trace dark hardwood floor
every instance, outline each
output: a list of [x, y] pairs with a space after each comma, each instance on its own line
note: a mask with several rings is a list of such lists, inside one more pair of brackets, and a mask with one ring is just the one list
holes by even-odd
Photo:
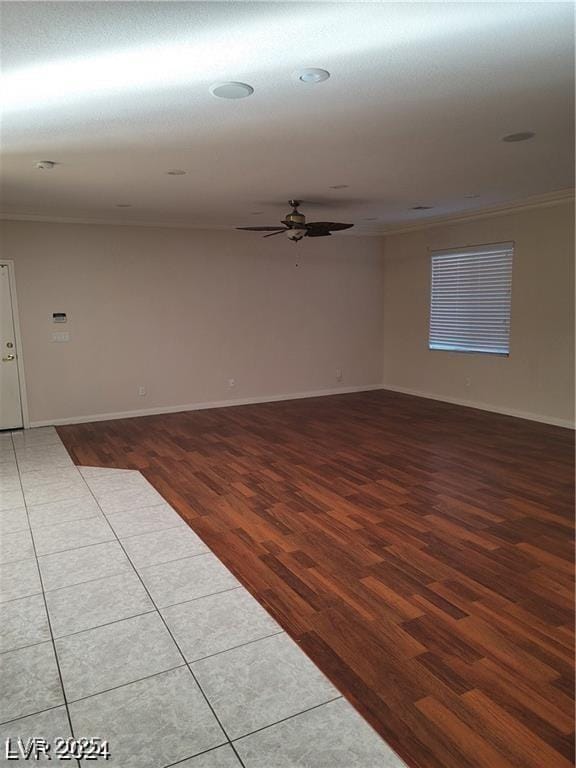
[[59, 434], [78, 464], [139, 469], [270, 612], [410, 766], [422, 768], [563, 768], [572, 764], [574, 679], [573, 674], [573, 433], [568, 430], [383, 391], [60, 427]]

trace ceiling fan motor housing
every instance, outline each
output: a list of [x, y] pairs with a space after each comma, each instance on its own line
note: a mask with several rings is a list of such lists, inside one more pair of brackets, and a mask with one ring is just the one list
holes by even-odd
[[295, 210], [288, 214], [287, 214], [285, 219], [283, 223], [287, 226], [293, 228], [301, 228], [305, 226], [305, 222], [306, 220], [304, 215]]

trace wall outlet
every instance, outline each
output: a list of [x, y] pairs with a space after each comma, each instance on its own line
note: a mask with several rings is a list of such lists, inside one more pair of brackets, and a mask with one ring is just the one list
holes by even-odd
[[465, 380], [465, 385], [468, 389], [471, 385], [472, 381], [470, 377], [466, 377]]
[[146, 387], [142, 385], [141, 384], [138, 388], [138, 395], [141, 396], [145, 396], [146, 394]]
[[336, 379], [339, 383], [340, 382], [343, 380], [343, 372], [341, 368], [337, 368], [336, 371]]
[[235, 387], [236, 383], [235, 378], [229, 378], [228, 381], [228, 388], [231, 389]]

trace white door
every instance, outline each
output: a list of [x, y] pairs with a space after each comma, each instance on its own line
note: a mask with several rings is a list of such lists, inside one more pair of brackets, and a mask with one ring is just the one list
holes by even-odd
[[0, 430], [22, 428], [23, 422], [20, 392], [20, 386], [17, 359], [18, 352], [15, 339], [13, 307], [11, 291], [9, 265], [0, 263]]

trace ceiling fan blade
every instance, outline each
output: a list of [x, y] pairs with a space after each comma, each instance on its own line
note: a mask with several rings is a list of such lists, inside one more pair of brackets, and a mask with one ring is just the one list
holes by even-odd
[[274, 226], [254, 226], [252, 227], [237, 227], [236, 230], [257, 231], [267, 231], [269, 232], [284, 231], [284, 227]]
[[286, 230], [285, 228], [278, 231], [272, 232], [263, 236], [265, 238], [273, 236], [284, 233]]
[[352, 224], [332, 222], [311, 222], [307, 224], [306, 223], [306, 227], [313, 230], [315, 229], [320, 230], [337, 231], [344, 230], [355, 226]]
[[310, 237], [320, 237], [331, 236], [332, 233], [328, 230], [320, 229], [312, 229], [307, 231], [305, 236]]

